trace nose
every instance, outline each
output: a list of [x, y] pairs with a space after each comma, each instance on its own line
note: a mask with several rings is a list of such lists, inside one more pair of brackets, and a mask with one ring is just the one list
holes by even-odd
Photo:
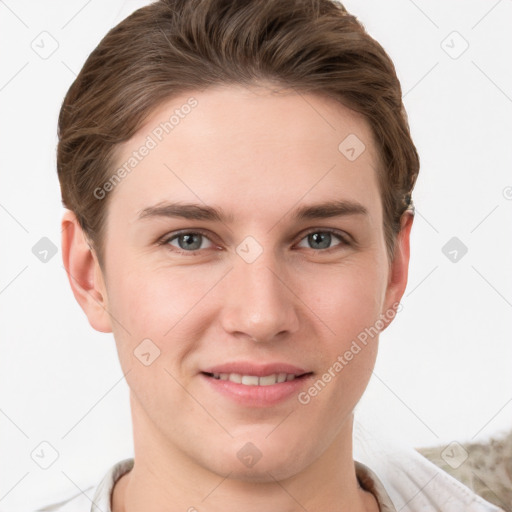
[[294, 286], [288, 273], [283, 266], [276, 263], [274, 255], [264, 251], [256, 261], [248, 263], [241, 258], [236, 259], [224, 287], [225, 296], [222, 303], [221, 322], [224, 330], [233, 336], [259, 342], [270, 342], [279, 340], [296, 333], [299, 327], [298, 308], [300, 302], [293, 290]]

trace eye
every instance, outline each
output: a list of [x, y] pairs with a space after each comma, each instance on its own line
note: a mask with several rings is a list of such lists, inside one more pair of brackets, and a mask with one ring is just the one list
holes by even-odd
[[[205, 234], [199, 231], [184, 231], [176, 232], [163, 238], [159, 243], [160, 245], [171, 246], [172, 250], [182, 254], [187, 253], [192, 255], [204, 249], [210, 249], [216, 246]], [[325, 229], [321, 230], [317, 230], [307, 233], [296, 246], [319, 250], [318, 251], [331, 249], [338, 246], [345, 246], [350, 245], [348, 237], [334, 230]]]
[[[174, 234], [162, 240], [161, 245], [170, 245], [177, 248], [179, 252], [190, 252], [199, 251], [199, 250], [213, 247], [213, 244], [203, 233], [190, 231], [188, 232], [183, 232]], [[208, 245], [203, 245], [205, 241]]]
[[[338, 233], [333, 230], [317, 230], [309, 233], [304, 237], [298, 245], [300, 247], [304, 247], [323, 250], [332, 248], [331, 243], [337, 239], [338, 243], [334, 246], [343, 245], [348, 245], [349, 243], [347, 239], [342, 235]], [[303, 244], [305, 243], [310, 245], [308, 246]]]

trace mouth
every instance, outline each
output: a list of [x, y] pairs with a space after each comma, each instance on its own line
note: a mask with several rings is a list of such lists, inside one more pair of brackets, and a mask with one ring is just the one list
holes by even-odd
[[281, 383], [293, 381], [294, 380], [303, 378], [312, 374], [312, 372], [308, 372], [297, 375], [296, 374], [283, 372], [270, 374], [261, 376], [235, 373], [220, 373], [200, 372], [208, 377], [219, 380], [232, 382], [237, 384], [241, 384], [247, 386], [269, 386]]
[[199, 373], [209, 389], [227, 398], [238, 405], [249, 407], [271, 407], [294, 397], [303, 389], [314, 374], [313, 372], [291, 365], [283, 363], [259, 365], [247, 362], [239, 362], [237, 363], [229, 363], [205, 369]]

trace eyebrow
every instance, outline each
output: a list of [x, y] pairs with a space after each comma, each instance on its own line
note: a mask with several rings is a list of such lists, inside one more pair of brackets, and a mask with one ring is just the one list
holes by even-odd
[[[138, 216], [138, 220], [150, 218], [182, 218], [193, 220], [215, 221], [225, 223], [233, 222], [234, 218], [232, 214], [227, 214], [220, 208], [194, 203], [180, 203], [164, 202], [141, 210]], [[366, 207], [359, 203], [346, 200], [338, 200], [309, 205], [301, 206], [292, 212], [292, 217], [299, 221], [302, 220], [312, 220], [351, 215], [367, 215], [368, 211]]]

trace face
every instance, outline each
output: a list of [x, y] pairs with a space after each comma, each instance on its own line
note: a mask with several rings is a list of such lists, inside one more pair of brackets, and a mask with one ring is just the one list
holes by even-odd
[[[131, 140], [121, 146], [117, 156], [119, 167], [137, 152], [146, 154], [110, 191], [102, 294], [109, 317], [88, 317], [99, 330], [113, 330], [123, 371], [131, 390], [135, 434], [157, 439], [170, 453], [178, 453], [206, 470], [243, 479], [263, 479], [268, 471], [277, 478], [292, 476], [312, 464], [351, 428], [352, 413], [370, 378], [376, 356], [378, 335], [368, 336], [389, 321], [405, 286], [402, 260], [397, 271], [387, 257], [383, 228], [382, 205], [377, 178], [378, 157], [369, 126], [363, 118], [331, 99], [265, 88], [224, 86], [177, 97], [160, 107]], [[162, 130], [176, 110], [172, 129]]]

